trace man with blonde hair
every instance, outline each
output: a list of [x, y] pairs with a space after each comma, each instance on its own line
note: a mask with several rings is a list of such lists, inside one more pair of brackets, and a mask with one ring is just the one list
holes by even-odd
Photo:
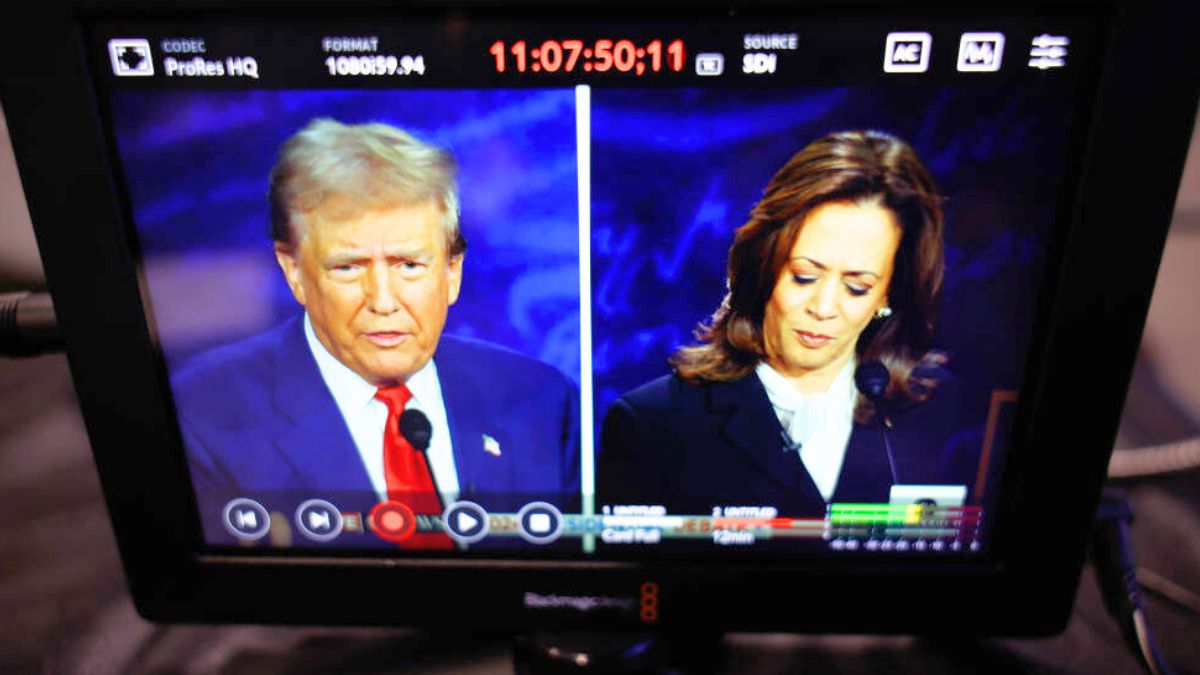
[[[269, 196], [275, 258], [303, 314], [264, 334], [201, 356], [176, 378], [174, 385], [193, 480], [208, 541], [263, 536], [234, 522], [229, 505], [252, 502], [294, 518], [302, 537], [293, 543], [380, 544], [380, 539], [343, 533], [342, 513], [359, 513], [380, 538], [410, 548], [448, 548], [451, 541], [439, 532], [416, 531], [422, 516], [437, 515], [465, 498], [493, 512], [514, 510], [527, 501], [573, 502], [579, 490], [579, 414], [576, 387], [555, 368], [490, 343], [442, 335], [450, 306], [456, 302], [462, 286], [466, 242], [459, 229], [459, 202], [452, 156], [386, 124], [349, 125], [318, 118], [287, 140], [272, 172]], [[316, 533], [304, 519], [320, 501], [316, 523], [327, 531]]]

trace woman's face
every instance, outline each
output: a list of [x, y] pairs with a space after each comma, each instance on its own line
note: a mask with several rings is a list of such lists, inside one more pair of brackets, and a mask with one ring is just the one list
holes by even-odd
[[806, 217], [765, 309], [763, 331], [768, 364], [786, 377], [803, 393], [824, 392], [854, 354], [858, 338], [880, 308], [887, 306], [887, 293], [901, 236], [901, 230], [892, 212], [875, 203], [827, 202], [812, 210]]

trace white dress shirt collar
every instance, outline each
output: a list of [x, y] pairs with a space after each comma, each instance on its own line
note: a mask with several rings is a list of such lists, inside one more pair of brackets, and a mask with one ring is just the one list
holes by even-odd
[[[387, 417], [386, 405], [374, 398], [378, 389], [332, 355], [315, 335], [310, 318], [306, 312], [304, 322], [306, 341], [324, 381], [341, 413], [377, 494], [382, 501], [386, 499], [386, 481], [383, 463], [383, 432]], [[447, 415], [435, 361], [431, 360], [405, 382], [412, 396], [405, 409], [418, 409], [425, 413], [434, 431], [430, 446], [426, 453], [436, 484], [445, 504], [457, 499], [459, 489]]]
[[340, 361], [330, 353], [315, 335], [309, 315], [306, 313], [304, 319], [304, 327], [307, 344], [316, 361], [320, 373], [340, 410], [363, 410], [374, 398], [377, 388]]
[[754, 371], [762, 383], [782, 428], [793, 447], [799, 447], [799, 454], [805, 468], [825, 500], [830, 501], [837, 486], [848, 443], [853, 429], [853, 413], [857, 397], [857, 390], [854, 383], [856, 360], [852, 358], [839, 373], [826, 391], [818, 394], [802, 394], [781, 374], [765, 362], [760, 362]]

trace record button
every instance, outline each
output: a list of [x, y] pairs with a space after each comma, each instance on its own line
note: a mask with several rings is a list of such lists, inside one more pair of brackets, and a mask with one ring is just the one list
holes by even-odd
[[379, 502], [372, 509], [368, 517], [372, 529], [376, 535], [385, 540], [392, 542], [401, 542], [408, 538], [415, 532], [416, 526], [414, 513], [407, 505], [396, 501]]

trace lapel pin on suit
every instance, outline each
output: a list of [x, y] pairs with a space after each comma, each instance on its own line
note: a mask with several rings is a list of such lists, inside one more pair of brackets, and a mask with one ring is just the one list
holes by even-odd
[[501, 457], [501, 450], [499, 442], [495, 439], [487, 434], [482, 434], [483, 444], [483, 448], [485, 452], [496, 457]]

